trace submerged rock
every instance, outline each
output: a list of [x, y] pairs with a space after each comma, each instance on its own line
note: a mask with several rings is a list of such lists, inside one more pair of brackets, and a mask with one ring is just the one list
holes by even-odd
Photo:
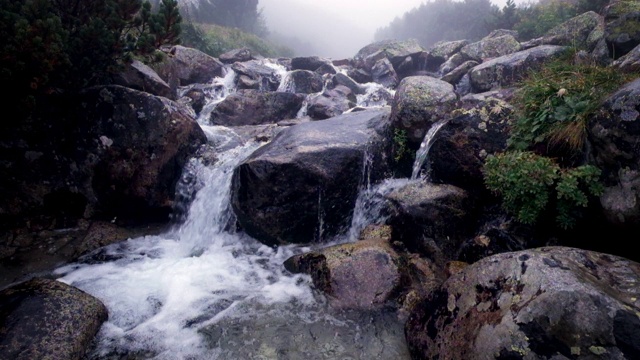
[[640, 333], [640, 289], [637, 285], [640, 280], [640, 264], [615, 256], [571, 248], [548, 247], [492, 256], [479, 261], [454, 274], [417, 306], [406, 323], [405, 330], [410, 350], [414, 359], [565, 359], [635, 359], [640, 357], [640, 344], [637, 340]]
[[78, 360], [82, 359], [103, 322], [107, 320], [108, 315], [106, 307], [97, 299], [73, 287], [57, 281], [37, 278], [0, 291], [0, 358], [7, 359], [29, 360], [33, 359]]

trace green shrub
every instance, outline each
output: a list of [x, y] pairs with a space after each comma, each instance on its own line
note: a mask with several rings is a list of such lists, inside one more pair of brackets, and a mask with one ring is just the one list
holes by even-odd
[[573, 60], [575, 52], [571, 51], [564, 56], [546, 63], [544, 67], [533, 71], [522, 81], [513, 102], [516, 109], [516, 121], [512, 129], [509, 145], [512, 149], [526, 150], [540, 143], [547, 143], [553, 146], [561, 146], [576, 151], [581, 150], [586, 136], [586, 126], [588, 121], [594, 114], [604, 98], [626, 81], [628, 77], [610, 67], [601, 67], [594, 64], [576, 64]]
[[87, 86], [108, 82], [112, 73], [119, 70], [121, 66], [135, 56], [151, 55], [157, 46], [176, 40], [179, 33], [180, 17], [175, 0], [163, 0], [159, 7], [159, 12], [152, 14], [150, 4], [141, 0], [107, 0], [101, 1], [51, 0], [0, 0], [0, 37], [4, 40], [0, 45], [0, 81], [13, 87], [11, 93], [6, 99], [8, 105], [28, 116], [29, 111], [36, 106], [36, 98], [54, 93], [70, 93]]
[[411, 152], [408, 148], [408, 139], [406, 130], [395, 128], [393, 136], [393, 149], [394, 159], [395, 163], [400, 163], [405, 157], [409, 156]]
[[516, 216], [519, 221], [526, 224], [533, 224], [538, 220], [543, 212], [549, 208], [551, 204], [555, 204], [555, 215], [556, 223], [561, 227], [566, 229], [574, 226], [576, 219], [580, 214], [579, 209], [587, 206], [589, 197], [602, 195], [603, 187], [599, 181], [600, 170], [594, 166], [586, 165], [571, 169], [561, 169], [552, 159], [537, 155], [531, 152], [511, 151], [487, 157], [483, 171], [485, 183], [488, 189], [502, 198], [503, 209]]

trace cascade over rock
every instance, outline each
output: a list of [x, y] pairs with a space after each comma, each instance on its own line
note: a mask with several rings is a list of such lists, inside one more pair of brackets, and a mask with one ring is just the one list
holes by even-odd
[[235, 169], [232, 184], [232, 204], [240, 225], [248, 234], [267, 244], [273, 245], [291, 243], [309, 243], [330, 237], [344, 231], [350, 220], [357, 195], [363, 180], [370, 177], [371, 182], [380, 179], [387, 166], [390, 143], [388, 135], [389, 127], [389, 108], [381, 108], [341, 115], [327, 120], [300, 124], [281, 131], [271, 142], [256, 151]]
[[547, 247], [495, 255], [481, 260], [452, 275], [443, 285], [415, 307], [406, 324], [405, 331], [413, 359], [469, 359], [504, 358], [547, 359], [554, 358], [593, 359], [595, 354], [602, 359], [635, 359], [640, 357], [640, 345], [637, 340], [640, 332], [639, 304], [640, 290], [637, 285], [640, 280], [640, 264], [615, 256], [583, 250], [561, 247]]
[[455, 109], [445, 116], [452, 119], [444, 126], [440, 130], [430, 152], [431, 178], [435, 181], [454, 185], [470, 191], [480, 192], [485, 191], [482, 170], [485, 160], [488, 155], [506, 151], [510, 125], [513, 120], [513, 108], [506, 102], [496, 97], [489, 97], [483, 100], [479, 100], [471, 98], [461, 100], [456, 104]]
[[395, 127], [406, 131], [408, 139], [412, 142], [420, 143], [433, 122], [435, 123], [450, 111], [450, 107], [455, 103], [457, 96], [454, 92], [451, 84], [445, 82], [429, 76], [412, 76], [403, 79], [397, 89], [392, 107], [392, 119]]
[[240, 79], [243, 75], [249, 80], [253, 81], [258, 84], [255, 88], [265, 91], [274, 91], [278, 89], [281, 81], [280, 77], [273, 68], [266, 65], [260, 60], [250, 60], [252, 61], [240, 62], [236, 62], [230, 68], [238, 74]]
[[84, 358], [85, 353], [102, 324], [108, 317], [107, 309], [98, 299], [76, 288], [54, 280], [37, 278], [0, 291], [0, 359], [52, 359], [79, 360]]

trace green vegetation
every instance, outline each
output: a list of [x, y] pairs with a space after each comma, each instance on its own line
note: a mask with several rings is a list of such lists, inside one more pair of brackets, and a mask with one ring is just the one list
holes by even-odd
[[570, 51], [562, 57], [547, 62], [542, 68], [531, 71], [522, 82], [512, 102], [516, 111], [516, 119], [512, 127], [507, 152], [487, 158], [483, 171], [485, 184], [488, 189], [501, 197], [504, 209], [513, 214], [523, 223], [533, 224], [546, 212], [553, 213], [559, 226], [566, 229], [573, 227], [580, 214], [580, 208], [586, 207], [591, 196], [602, 195], [603, 187], [600, 181], [600, 171], [596, 166], [586, 165], [572, 167], [561, 165], [550, 157], [556, 150], [571, 159], [583, 159], [584, 145], [586, 139], [588, 122], [595, 115], [604, 98], [631, 79], [630, 75], [621, 74], [611, 67], [603, 67], [588, 63], [576, 62], [576, 51]]
[[587, 122], [594, 114], [606, 96], [630, 79], [627, 75], [622, 74], [613, 68], [590, 64], [574, 63], [575, 51], [570, 51], [564, 56], [546, 63], [541, 69], [532, 71], [522, 82], [514, 100], [517, 115], [517, 119], [513, 127], [509, 144], [513, 149], [525, 150], [542, 143], [557, 147], [565, 147], [572, 151], [581, 151], [585, 139]]
[[406, 131], [407, 130], [395, 128], [394, 130], [393, 141], [393, 148], [394, 160], [396, 164], [401, 162], [405, 157], [409, 156], [411, 152], [408, 148], [408, 139]]
[[68, 93], [90, 85], [108, 82], [110, 75], [135, 56], [151, 56], [158, 46], [176, 41], [179, 33], [181, 20], [176, 0], [163, 0], [156, 13], [151, 13], [151, 5], [140, 0], [107, 0], [103, 1], [47, 0], [0, 0], [0, 35], [3, 39], [0, 49], [0, 81], [13, 86], [10, 97], [6, 99], [8, 104], [25, 115], [36, 105], [36, 97], [56, 93]]
[[600, 169], [590, 165], [585, 165], [570, 169], [563, 169], [551, 159], [530, 152], [516, 151], [511, 151], [486, 158], [484, 170], [485, 184], [489, 190], [502, 197], [504, 209], [515, 215], [520, 222], [527, 224], [534, 224], [551, 204], [555, 204], [555, 215], [556, 223], [561, 227], [567, 229], [573, 227], [579, 214], [578, 208], [588, 206], [589, 196], [598, 196], [602, 194], [603, 187], [599, 181]]
[[292, 51], [287, 48], [273, 44], [251, 33], [245, 32], [239, 29], [210, 24], [198, 24], [190, 23], [185, 26], [181, 40], [184, 45], [196, 48], [214, 57], [216, 57], [230, 50], [246, 47], [256, 53], [266, 57], [293, 56]]

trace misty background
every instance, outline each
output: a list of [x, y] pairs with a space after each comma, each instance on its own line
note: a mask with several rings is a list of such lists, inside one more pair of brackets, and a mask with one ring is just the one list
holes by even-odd
[[[408, 12], [424, 4], [426, 0], [370, 0], [366, 1], [356, 0], [259, 0], [259, 6], [271, 39], [292, 48], [297, 56], [319, 55], [336, 59], [352, 57], [364, 46], [376, 40], [376, 30], [386, 27], [396, 19], [401, 19]], [[507, 0], [487, 0], [486, 4], [493, 5], [499, 10], [505, 6]], [[519, 5], [532, 2], [528, 0], [514, 0], [515, 5]], [[389, 33], [386, 37], [391, 38], [405, 37], [391, 35], [402, 35]], [[461, 18], [458, 27], [465, 27], [465, 21]], [[447, 3], [452, 1], [442, 1], [436, 0], [435, 2]], [[417, 21], [416, 26], [425, 26]], [[437, 28], [431, 31], [437, 35]], [[470, 3], [476, 1], [466, 1]]]

